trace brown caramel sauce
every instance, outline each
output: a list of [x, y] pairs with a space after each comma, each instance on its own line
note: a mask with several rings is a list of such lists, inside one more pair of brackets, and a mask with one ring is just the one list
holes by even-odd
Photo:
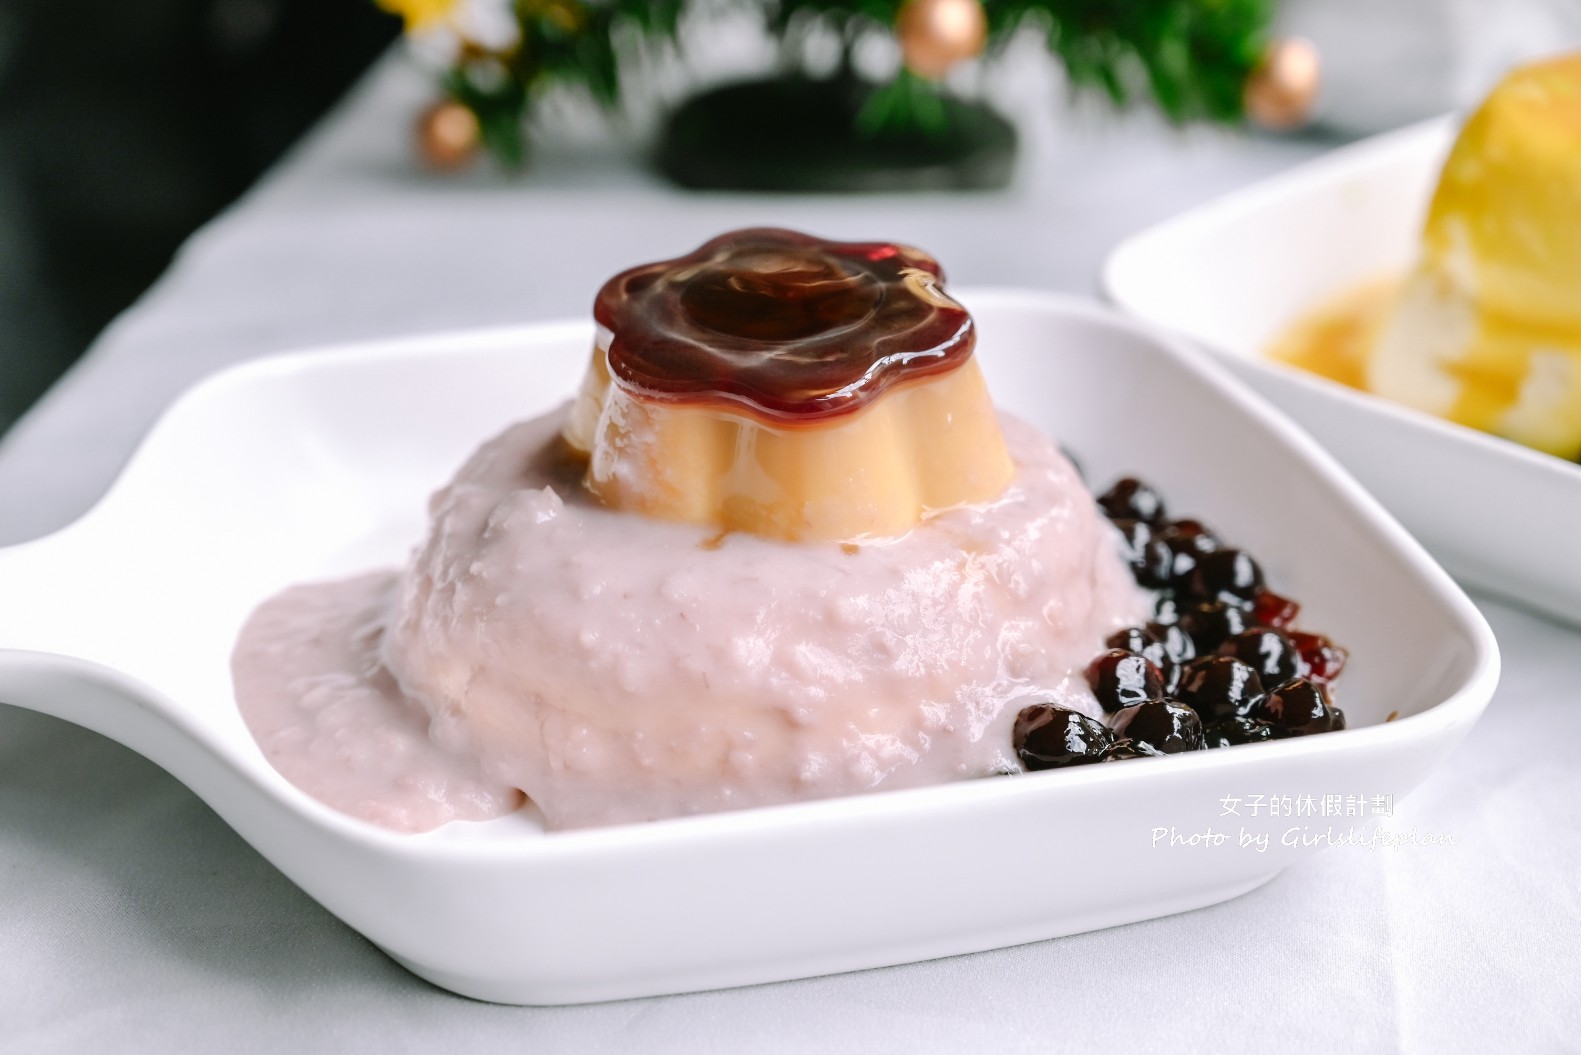
[[851, 542], [841, 542], [840, 547], [844, 555], [853, 556], [858, 555], [861, 551], [861, 545]]
[[721, 549], [729, 535], [732, 534], [732, 529], [722, 529], [714, 535], [699, 541], [698, 548], [707, 551], [716, 551]]
[[753, 228], [721, 235], [687, 256], [634, 268], [615, 276], [599, 291], [594, 309], [595, 320], [611, 334], [607, 361], [613, 378], [647, 398], [669, 402], [731, 405], [783, 425], [802, 424], [859, 410], [892, 384], [950, 370], [971, 356], [976, 334], [966, 309], [942, 293], [943, 273], [937, 261], [919, 250], [889, 243], [839, 243], [779, 228]]
[[1357, 389], [1366, 390], [1367, 361], [1388, 311], [1399, 294], [1401, 279], [1392, 277], [1371, 280], [1347, 290], [1315, 307], [1281, 332], [1266, 351], [1269, 357]]

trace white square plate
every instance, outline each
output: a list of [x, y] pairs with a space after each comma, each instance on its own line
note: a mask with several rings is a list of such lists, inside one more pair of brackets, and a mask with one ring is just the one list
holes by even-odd
[[1359, 143], [1193, 210], [1124, 241], [1107, 259], [1102, 278], [1108, 297], [1137, 317], [1186, 335], [1219, 355], [1233, 371], [1302, 424], [1461, 580], [1571, 622], [1581, 623], [1581, 561], [1573, 557], [1581, 519], [1581, 467], [1374, 397], [1266, 358], [1263, 351], [1284, 327], [1327, 299], [1368, 280], [1406, 273], [1414, 261], [1426, 208], [1459, 123], [1445, 118]]
[[[1225, 796], [1403, 796], [1473, 724], [1492, 694], [1499, 660], [1489, 628], [1450, 580], [1314, 443], [1196, 353], [1097, 307], [1049, 295], [984, 292], [962, 295], [980, 323], [980, 357], [1003, 404], [1061, 436], [1099, 481], [1133, 469], [1158, 482], [1173, 502], [1259, 555], [1274, 585], [1305, 603], [1303, 623], [1353, 647], [1340, 695], [1351, 730], [1260, 745], [622, 827], [546, 834], [524, 814], [403, 836], [338, 815], [299, 792], [269, 767], [236, 713], [227, 661], [240, 624], [255, 604], [287, 583], [399, 562], [423, 529], [424, 502], [474, 445], [514, 419], [545, 410], [574, 391], [592, 334], [586, 323], [431, 337], [264, 360], [217, 376], [182, 398], [154, 430], [106, 499], [81, 521], [46, 539], [0, 552], [0, 699], [79, 721], [140, 751], [179, 777], [300, 887], [419, 975], [469, 996], [514, 1003], [580, 1002], [744, 984], [904, 962], [1053, 937], [1207, 905], [1254, 888], [1315, 847], [1289, 831], [1361, 825], [1362, 819], [1287, 815], [1222, 818]], [[1231, 833], [1226, 843], [1181, 848], [1160, 832], [1192, 837], [1211, 827]]]

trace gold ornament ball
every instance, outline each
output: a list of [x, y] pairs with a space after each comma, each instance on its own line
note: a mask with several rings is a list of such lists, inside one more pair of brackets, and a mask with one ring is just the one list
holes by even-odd
[[1305, 125], [1313, 115], [1321, 83], [1321, 64], [1318, 50], [1308, 41], [1298, 38], [1274, 41], [1250, 76], [1245, 88], [1244, 102], [1247, 115], [1256, 124], [1271, 131], [1289, 131]]
[[907, 0], [897, 16], [896, 31], [904, 65], [916, 75], [929, 79], [941, 78], [959, 62], [980, 54], [987, 42], [988, 28], [986, 14], [981, 0]]
[[477, 156], [480, 146], [480, 128], [476, 116], [469, 108], [455, 101], [446, 99], [436, 102], [423, 111], [418, 120], [416, 130], [418, 151], [423, 161], [432, 168], [443, 170], [454, 170], [464, 167]]

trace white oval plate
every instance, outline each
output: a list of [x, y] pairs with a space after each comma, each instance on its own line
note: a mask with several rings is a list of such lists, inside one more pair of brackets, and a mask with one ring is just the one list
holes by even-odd
[[[614, 828], [546, 834], [525, 814], [410, 836], [380, 830], [325, 808], [279, 777], [256, 748], [233, 703], [227, 659], [242, 621], [256, 603], [290, 582], [400, 562], [421, 533], [425, 498], [477, 443], [514, 419], [549, 408], [575, 390], [592, 333], [586, 322], [422, 338], [262, 360], [213, 377], [182, 398], [153, 431], [106, 498], [82, 520], [48, 538], [0, 552], [0, 699], [76, 721], [125, 743], [177, 775], [294, 882], [417, 974], [466, 995], [516, 1004], [581, 1002], [745, 984], [885, 965], [1043, 939], [1208, 905], [1254, 888], [1312, 849], [1286, 830], [1362, 825], [1366, 816], [1222, 816], [1226, 796], [1403, 796], [1468, 729], [1488, 702], [1497, 677], [1497, 647], [1476, 609], [1414, 542], [1310, 440], [1194, 352], [1094, 306], [1035, 293], [964, 294], [981, 325], [981, 359], [1003, 404], [1061, 436], [1098, 480], [1141, 469], [1185, 512], [1196, 512], [1261, 557], [1274, 584], [1306, 603], [1304, 624], [1352, 646], [1340, 699], [1354, 727], [1344, 732], [1262, 745]], [[1213, 846], [1179, 844], [1211, 827], [1231, 837]]]
[[1581, 623], [1581, 560], [1574, 559], [1576, 533], [1581, 530], [1581, 466], [1399, 406], [1266, 358], [1262, 352], [1284, 327], [1329, 297], [1370, 279], [1403, 274], [1412, 266], [1428, 201], [1459, 123], [1448, 117], [1367, 140], [1210, 203], [1129, 238], [1108, 256], [1102, 275], [1109, 299], [1135, 316], [1188, 336], [1221, 357], [1235, 372], [1309, 431], [1462, 581], [1571, 622]]

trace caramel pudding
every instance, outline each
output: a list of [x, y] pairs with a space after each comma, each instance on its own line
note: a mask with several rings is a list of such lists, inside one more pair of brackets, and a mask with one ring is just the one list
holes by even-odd
[[591, 458], [586, 484], [610, 508], [791, 540], [900, 535], [933, 511], [996, 497], [1011, 480], [1013, 468], [973, 352], [976, 334], [968, 312], [942, 292], [942, 272], [936, 260], [918, 250], [897, 245], [827, 243], [788, 230], [756, 229], [721, 236], [681, 259], [631, 269], [606, 282], [594, 305], [598, 345], [564, 435], [571, 446]]
[[1349, 293], [1300, 323], [1276, 344], [1273, 354], [1403, 404], [1572, 460], [1581, 456], [1581, 53], [1518, 68], [1500, 83], [1465, 124], [1443, 168], [1429, 208], [1418, 263], [1395, 293]]
[[430, 500], [428, 532], [406, 567], [291, 588], [264, 603], [244, 628], [232, 662], [239, 707], [267, 758], [292, 782], [337, 809], [402, 831], [500, 815], [531, 801], [550, 830], [630, 822], [974, 778], [1020, 769], [1011, 732], [1021, 705], [1034, 698], [1101, 716], [1082, 669], [1113, 631], [1148, 618], [1152, 597], [1135, 583], [1112, 528], [1070, 462], [1035, 428], [992, 412], [975, 359], [971, 316], [945, 294], [937, 262], [903, 245], [828, 243], [790, 232], [757, 229], [720, 237], [686, 257], [616, 275], [595, 301], [596, 345], [585, 383], [573, 403], [489, 439]]

